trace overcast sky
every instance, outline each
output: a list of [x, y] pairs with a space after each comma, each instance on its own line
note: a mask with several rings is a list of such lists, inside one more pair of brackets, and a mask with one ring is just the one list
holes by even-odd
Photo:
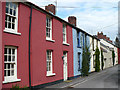
[[56, 15], [63, 19], [67, 21], [68, 20], [68, 16], [76, 16], [77, 20], [77, 27], [78, 27], [93, 35], [97, 34], [98, 30], [99, 32], [103, 31], [103, 33], [110, 37], [113, 41], [114, 40], [118, 32], [118, 2], [119, 0], [28, 0], [39, 6], [42, 8], [45, 8], [43, 7], [49, 4], [53, 4], [56, 5], [56, 1], [57, 1], [57, 11]]

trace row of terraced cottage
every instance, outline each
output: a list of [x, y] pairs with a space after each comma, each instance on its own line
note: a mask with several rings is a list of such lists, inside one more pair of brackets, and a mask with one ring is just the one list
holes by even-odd
[[[0, 80], [0, 89], [3, 88], [10, 88], [13, 86], [18, 85], [21, 87], [27, 86], [28, 87], [37, 87], [37, 86], [41, 87], [62, 81], [65, 81], [74, 77], [80, 76], [81, 74], [82, 62], [82, 57], [83, 49], [86, 45], [90, 47], [89, 49], [91, 53], [90, 65], [90, 69], [89, 72], [94, 72], [95, 70], [94, 66], [95, 62], [95, 60], [94, 62], [95, 56], [94, 57], [96, 47], [98, 47], [101, 52], [101, 48], [107, 57], [106, 53], [110, 51], [112, 48], [115, 52], [115, 64], [118, 64], [118, 48], [114, 45], [104, 39], [98, 39], [98, 37], [93, 36], [84, 31], [77, 27], [76, 26], [76, 17], [72, 16], [69, 17], [67, 22], [60, 18], [55, 15], [55, 6], [53, 5], [49, 5], [45, 7], [46, 11], [37, 6], [29, 2], [15, 2], [17, 3], [9, 2], [0, 2], [0, 12], [3, 14], [0, 14], [0, 21], [2, 21], [0, 29], [0, 40], [1, 38], [0, 45]], [[108, 61], [106, 56], [104, 68], [111, 67], [112, 63], [111, 59]], [[100, 65], [101, 63], [101, 55], [100, 57]], [[107, 45], [109, 46], [104, 46]]]

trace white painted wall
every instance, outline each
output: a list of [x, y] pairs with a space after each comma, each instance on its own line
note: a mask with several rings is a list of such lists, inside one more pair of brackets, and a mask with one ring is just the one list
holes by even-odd
[[[93, 50], [92, 37], [90, 37], [90, 46], [91, 58], [90, 64], [92, 64], [90, 66], [91, 72], [95, 71], [95, 69], [93, 63], [94, 59], [93, 61], [93, 56], [95, 53], [97, 43], [98, 40], [98, 46], [100, 53], [101, 53], [100, 46], [100, 41], [99, 40], [95, 39], [94, 40], [94, 50]], [[100, 60], [99, 58], [100, 62], [100, 70], [101, 68], [101, 55], [100, 56]]]
[[107, 46], [111, 47], [109, 48], [114, 48], [115, 56], [115, 65], [118, 64], [118, 52], [117, 47], [113, 45], [110, 43], [109, 43], [106, 41], [102, 39], [101, 38], [100, 42]]
[[[99, 46], [108, 52], [104, 52], [103, 50], [104, 62], [104, 69], [110, 67], [114, 66], [113, 65], [112, 56], [112, 51], [108, 48], [110, 47], [105, 47], [102, 45]], [[103, 44], [103, 43], [102, 42], [102, 44]], [[105, 59], [106, 59], [106, 60], [105, 61]]]

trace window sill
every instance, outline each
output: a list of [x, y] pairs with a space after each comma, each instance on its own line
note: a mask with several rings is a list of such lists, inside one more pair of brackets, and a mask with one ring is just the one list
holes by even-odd
[[16, 79], [13, 81], [3, 81], [3, 84], [7, 83], [18, 82], [22, 80], [20, 79]]
[[63, 42], [63, 45], [65, 45], [69, 46], [70, 44]]
[[55, 40], [47, 39], [46, 37], [46, 41], [55, 42]]
[[51, 74], [47, 74], [46, 76], [55, 76], [57, 74], [53, 73], [49, 73]]
[[7, 30], [5, 28], [4, 32], [7, 33], [18, 35], [21, 35], [21, 33], [15, 32], [11, 32], [13, 31]]

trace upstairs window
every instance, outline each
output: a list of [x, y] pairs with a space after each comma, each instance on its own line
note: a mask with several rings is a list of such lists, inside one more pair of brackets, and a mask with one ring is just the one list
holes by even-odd
[[79, 36], [80, 32], [77, 31], [77, 47], [80, 47], [80, 40]]
[[93, 50], [95, 50], [94, 47], [94, 38], [92, 38], [92, 42]]
[[6, 2], [6, 9], [5, 22], [5, 31], [8, 30], [6, 31], [13, 32], [17, 32], [17, 27], [18, 13], [18, 7], [17, 3], [10, 2]]
[[52, 19], [49, 17], [47, 17], [46, 20], [46, 39], [48, 39], [52, 40]]
[[83, 33], [81, 33], [80, 38], [80, 44], [82, 48], [83, 46]]
[[87, 35], [85, 33], [85, 45], [87, 45]]
[[66, 31], [66, 25], [63, 24], [63, 43], [67, 43]]

